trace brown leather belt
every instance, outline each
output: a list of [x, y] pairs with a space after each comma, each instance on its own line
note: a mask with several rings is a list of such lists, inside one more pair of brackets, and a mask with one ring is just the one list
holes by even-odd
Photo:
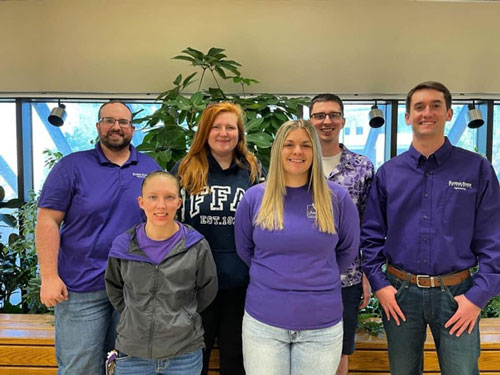
[[388, 263], [387, 268], [387, 272], [396, 277], [404, 281], [409, 277], [409, 283], [415, 284], [419, 287], [423, 288], [440, 287], [441, 285], [441, 279], [444, 286], [452, 286], [460, 284], [463, 281], [467, 279], [470, 275], [469, 269], [450, 274], [438, 276], [422, 275], [416, 275], [405, 272], [396, 268]]

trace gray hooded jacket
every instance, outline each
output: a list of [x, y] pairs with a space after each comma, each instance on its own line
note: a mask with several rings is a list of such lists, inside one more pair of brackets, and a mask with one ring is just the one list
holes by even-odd
[[200, 314], [213, 300], [217, 292], [217, 271], [208, 243], [200, 233], [187, 225], [186, 236], [179, 241], [160, 264], [155, 265], [139, 247], [136, 238], [136, 226], [114, 239], [110, 252], [105, 277], [107, 294], [112, 304], [120, 314], [120, 320], [117, 329], [116, 349], [131, 356], [149, 359], [167, 359], [191, 352], [204, 347], [203, 332]]

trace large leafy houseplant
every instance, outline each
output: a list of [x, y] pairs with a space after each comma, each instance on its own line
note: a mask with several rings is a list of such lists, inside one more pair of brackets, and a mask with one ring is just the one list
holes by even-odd
[[[151, 115], [135, 119], [135, 123], [145, 123], [142, 129], [147, 133], [138, 149], [148, 154], [158, 161], [163, 168], [169, 169], [185, 155], [191, 144], [201, 113], [209, 103], [227, 101], [239, 104], [245, 110], [247, 139], [248, 147], [257, 157], [264, 166], [268, 165], [270, 149], [277, 129], [283, 122], [301, 115], [301, 107], [309, 102], [307, 98], [288, 97], [271, 94], [247, 95], [244, 89], [259, 81], [242, 76], [240, 70], [241, 64], [233, 60], [228, 60], [223, 48], [209, 48], [206, 54], [198, 50], [191, 48], [184, 49], [181, 55], [175, 56], [174, 59], [188, 62], [197, 70], [185, 77], [180, 74], [173, 80], [173, 87], [160, 94], [157, 99], [161, 103], [161, 107]], [[223, 92], [221, 85], [222, 80], [233, 85], [240, 90], [241, 94]], [[208, 75], [212, 77], [216, 87], [204, 87], [205, 79]], [[196, 91], [190, 95], [186, 94], [188, 87], [193, 85], [199, 76]]]
[[[0, 208], [12, 209], [10, 214], [2, 213], [0, 225], [11, 228], [13, 232], [4, 238], [0, 235], [0, 312], [19, 313], [44, 313], [50, 310], [41, 303], [39, 295], [40, 281], [34, 236], [36, 223], [38, 195], [31, 190], [27, 203], [15, 198], [4, 203], [5, 194], [4, 190], [0, 185]], [[61, 152], [45, 150], [45, 166], [50, 170], [62, 156]], [[22, 301], [13, 305], [11, 301], [12, 294], [20, 292]]]
[[31, 193], [28, 202], [22, 203], [16, 199], [5, 202], [1, 206], [13, 209], [13, 214], [3, 215], [3, 219], [4, 225], [11, 227], [15, 230], [8, 235], [6, 239], [1, 238], [0, 247], [0, 311], [5, 312], [26, 312], [30, 311], [37, 312], [41, 310], [37, 307], [38, 303], [32, 300], [28, 301], [24, 299], [19, 303], [15, 305], [11, 305], [11, 296], [16, 292], [20, 291], [21, 295], [24, 297], [29, 288], [30, 281], [36, 277], [37, 273], [37, 260], [33, 235], [36, 221], [36, 205], [37, 199], [36, 195]]

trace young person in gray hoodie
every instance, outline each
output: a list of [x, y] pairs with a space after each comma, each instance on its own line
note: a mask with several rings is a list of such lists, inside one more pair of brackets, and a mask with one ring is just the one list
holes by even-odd
[[120, 321], [117, 328], [115, 375], [144, 375], [169, 374], [199, 375], [202, 368], [203, 329], [199, 313], [213, 301], [217, 292], [217, 272], [210, 248], [204, 237], [194, 229], [175, 220], [176, 211], [180, 206], [179, 184], [176, 178], [167, 172], [154, 172], [145, 177], [138, 203], [146, 215], [146, 222], [137, 225], [115, 239], [110, 250], [105, 279], [107, 293], [111, 302], [120, 315]]

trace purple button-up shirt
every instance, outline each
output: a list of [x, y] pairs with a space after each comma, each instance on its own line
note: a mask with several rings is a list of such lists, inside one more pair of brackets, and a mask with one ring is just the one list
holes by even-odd
[[444, 145], [426, 159], [413, 146], [405, 153], [388, 161], [378, 170], [371, 189], [362, 226], [361, 245], [364, 258], [363, 267], [375, 291], [389, 285], [381, 266], [387, 262], [414, 274], [441, 275], [463, 270], [479, 264], [479, 271], [473, 275], [473, 286], [465, 294], [468, 299], [481, 308], [494, 296], [500, 292], [500, 189], [496, 175], [490, 163], [480, 155], [454, 146], [446, 139]]
[[[341, 157], [338, 165], [329, 174], [328, 179], [341, 185], [347, 190], [358, 211], [360, 218], [362, 218], [365, 209], [368, 193], [373, 179], [374, 169], [372, 162], [365, 156], [353, 152], [348, 149], [342, 144], [340, 144], [342, 151]], [[342, 287], [347, 287], [361, 283], [362, 276], [360, 256], [357, 256], [353, 263], [341, 277]]]

